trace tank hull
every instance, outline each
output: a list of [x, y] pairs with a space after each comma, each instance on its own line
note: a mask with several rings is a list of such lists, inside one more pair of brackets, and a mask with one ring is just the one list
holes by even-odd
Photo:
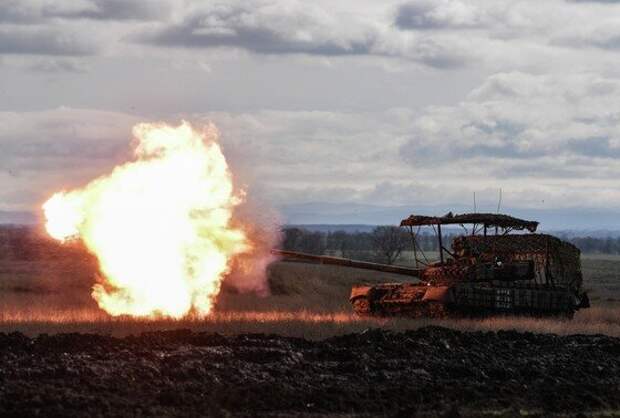
[[503, 315], [550, 316], [572, 317], [576, 310], [585, 305], [585, 301], [568, 288], [552, 288], [531, 284], [507, 284], [471, 283], [463, 282], [448, 286], [436, 286], [425, 284], [403, 283], [392, 283], [373, 286], [353, 286], [350, 299], [354, 312], [359, 315], [382, 316], [431, 317], [434, 318]]

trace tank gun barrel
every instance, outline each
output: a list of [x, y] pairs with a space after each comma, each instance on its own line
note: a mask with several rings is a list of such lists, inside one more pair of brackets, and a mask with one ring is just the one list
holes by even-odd
[[419, 278], [423, 270], [414, 268], [376, 263], [329, 256], [321, 256], [299, 252], [274, 249], [270, 253], [281, 257], [306, 262], [349, 267], [372, 270], [409, 276]]

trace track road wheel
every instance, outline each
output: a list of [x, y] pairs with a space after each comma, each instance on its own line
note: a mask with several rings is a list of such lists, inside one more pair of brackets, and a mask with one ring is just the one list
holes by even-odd
[[428, 318], [443, 319], [447, 317], [448, 317], [448, 313], [444, 304], [439, 302], [429, 302], [428, 307]]
[[413, 304], [411, 309], [407, 312], [407, 316], [415, 318], [425, 318], [442, 319], [448, 317], [448, 313], [445, 307], [442, 303], [434, 301], [428, 301], [424, 302], [420, 302]]
[[352, 303], [353, 309], [356, 314], [361, 316], [365, 316], [370, 315], [371, 311], [370, 307], [370, 303], [368, 299], [364, 297], [360, 297], [355, 299]]

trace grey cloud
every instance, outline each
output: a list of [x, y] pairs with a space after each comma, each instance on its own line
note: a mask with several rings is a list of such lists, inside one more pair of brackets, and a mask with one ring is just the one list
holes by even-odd
[[67, 56], [77, 56], [92, 55], [98, 52], [98, 45], [92, 41], [77, 34], [69, 33], [56, 29], [20, 28], [0, 28], [0, 54], [25, 54]]
[[527, 128], [526, 124], [517, 122], [512, 120], [502, 119], [497, 119], [490, 123], [483, 121], [473, 121], [462, 126], [461, 130], [468, 130], [472, 129], [485, 135], [495, 135], [504, 139], [515, 138], [524, 132]]
[[417, 0], [400, 5], [397, 10], [394, 23], [399, 29], [416, 29], [414, 30], [472, 28], [481, 26], [482, 24], [480, 12], [470, 3], [466, 3], [459, 0]]
[[[524, 178], [533, 179], [540, 185], [559, 181], [571, 183], [582, 182], [604, 194], [605, 182], [615, 181], [620, 165], [619, 154], [612, 139], [618, 136], [617, 125], [607, 122], [609, 111], [619, 105], [616, 95], [593, 96], [589, 93], [594, 85], [615, 81], [592, 76], [544, 76], [522, 73], [502, 73], [491, 77], [467, 100], [452, 106], [433, 106], [415, 111], [383, 113], [307, 112], [262, 112], [239, 115], [214, 114], [210, 116], [223, 131], [222, 139], [228, 156], [233, 155], [233, 172], [237, 173], [240, 166], [252, 164], [252, 179], [260, 179], [262, 189], [279, 201], [304, 199], [314, 187], [323, 200], [338, 200], [343, 196], [333, 195], [322, 185], [327, 184], [332, 188], [354, 189], [346, 195], [367, 202], [373, 198], [360, 192], [383, 182], [410, 179], [420, 181], [422, 186], [444, 182], [474, 190], [481, 185], [519, 184]], [[547, 187], [559, 196], [562, 186], [552, 184]]]
[[42, 13], [44, 17], [72, 19], [114, 20], [141, 20], [146, 21], [163, 19], [168, 17], [172, 11], [171, 3], [167, 0], [89, 0], [84, 7], [77, 8], [73, 7], [72, 8], [60, 7], [54, 3], [48, 4], [43, 8]]
[[[429, 108], [414, 121], [413, 136], [400, 147], [400, 154], [407, 163], [430, 167], [459, 163], [505, 178], [525, 175], [542, 178], [610, 178], [615, 177], [616, 163], [620, 157], [620, 149], [614, 140], [620, 133], [610, 111], [620, 104], [615, 95], [591, 95], [602, 84], [614, 90], [619, 81], [591, 75], [544, 76], [520, 73], [502, 73], [491, 77], [469, 95], [469, 99], [454, 106]], [[600, 158], [609, 160], [609, 166], [600, 167]], [[562, 166], [570, 159], [570, 171]]]
[[463, 150], [459, 155], [463, 158], [474, 158], [478, 157], [487, 158], [506, 158], [513, 159], [536, 158], [540, 156], [539, 152], [535, 150], [523, 150], [513, 143], [506, 143], [499, 145], [492, 145], [480, 144], [474, 145]]
[[[462, 67], [471, 61], [474, 55], [455, 39], [443, 39], [427, 37], [408, 39], [405, 34], [389, 26], [353, 15], [336, 14], [323, 6], [294, 2], [238, 2], [213, 2], [198, 4], [187, 3], [178, 10], [187, 13], [179, 22], [166, 24], [135, 34], [128, 30], [123, 33], [122, 39], [158, 46], [174, 48], [238, 48], [259, 54], [282, 55], [300, 54], [329, 57], [342, 56], [376, 56], [396, 58], [415, 62], [432, 68], [447, 69]], [[4, 53], [37, 53], [55, 55], [84, 55], [91, 52], [92, 46], [66, 37], [62, 43], [57, 42], [58, 23], [77, 25], [73, 21], [87, 19], [101, 21], [131, 21], [168, 20], [173, 16], [172, 2], [168, 0], [87, 0], [80, 2], [41, 0], [8, 0], [0, 5], [0, 22], [29, 24], [38, 30], [48, 31], [41, 42], [28, 40], [34, 34], [22, 33], [14, 38], [5, 39]], [[448, 17], [452, 23], [459, 23], [464, 18], [457, 13]], [[99, 32], [96, 26], [93, 30], [95, 37]]]
[[28, 67], [28, 70], [39, 73], [46, 73], [50, 74], [59, 73], [73, 73], [82, 74], [88, 72], [88, 67], [84, 64], [75, 60], [65, 59], [59, 59], [54, 58], [50, 59], [39, 60]]
[[490, 144], [478, 144], [462, 146], [458, 145], [450, 147], [435, 147], [427, 145], [418, 146], [413, 143], [408, 143], [401, 147], [404, 159], [409, 162], [431, 166], [440, 163], [447, 163], [451, 161], [474, 159], [488, 159], [492, 161], [496, 159], [509, 159], [514, 160], [521, 159], [536, 158], [541, 155], [533, 150], [521, 150], [515, 143]]
[[429, 167], [461, 160], [484, 159], [488, 159], [490, 163], [489, 168], [495, 163], [494, 159], [508, 159], [515, 160], [519, 159], [536, 158], [540, 156], [537, 152], [528, 150], [522, 150], [516, 145], [512, 143], [494, 144], [495, 145], [483, 144], [464, 145], [440, 146], [434, 146], [430, 144], [418, 145], [413, 141], [403, 145], [400, 149], [403, 160], [414, 165]]
[[[49, 138], [38, 138], [16, 137], [17, 142], [6, 144], [2, 149], [7, 155], [9, 161], [5, 161], [5, 167], [20, 170], [31, 170], [36, 169], [37, 171], [65, 169], [69, 160], [74, 164], [80, 161], [85, 161], [92, 165], [95, 160], [109, 161], [127, 148], [127, 143], [119, 143], [117, 139], [111, 138], [101, 138], [101, 142], [85, 145], [83, 138], [66, 138], [53, 140]], [[36, 160], [36, 165], [32, 164]]]
[[620, 4], [620, 0], [567, 0], [567, 2], [574, 3], [593, 3], [612, 4]]
[[[318, 199], [337, 202], [352, 200], [362, 203], [381, 202], [386, 204], [414, 202], [420, 198], [428, 200], [429, 187], [439, 199], [449, 200], [462, 195], [469, 199], [472, 190], [497, 187], [513, 182], [512, 190], [522, 186], [523, 177], [535, 179], [540, 188], [551, 179], [559, 179], [571, 184], [591, 180], [586, 185], [605, 198], [604, 182], [615, 181], [617, 165], [614, 158], [607, 158], [603, 168], [595, 168], [603, 155], [615, 149], [611, 136], [593, 136], [582, 133], [584, 126], [573, 121], [574, 110], [562, 106], [555, 115], [547, 115], [550, 109], [560, 106], [551, 98], [545, 108], [535, 107], [531, 101], [523, 105], [531, 111], [522, 115], [516, 104], [466, 102], [456, 106], [426, 108], [417, 111], [401, 109], [383, 112], [323, 112], [267, 111], [237, 114], [220, 112], [191, 117], [197, 127], [211, 119], [222, 131], [221, 141], [238, 185], [248, 185], [249, 195], [258, 193], [267, 200], [291, 203]], [[36, 178], [46, 185], [36, 184], [29, 186], [31, 190], [53, 190], [68, 179], [79, 183], [88, 180], [128, 157], [130, 128], [136, 119], [127, 115], [105, 112], [69, 109], [44, 112], [0, 113], [0, 166], [17, 174], [10, 182], [16, 187], [24, 187], [26, 179]], [[409, 193], [400, 192], [393, 182], [416, 182]], [[549, 189], [561, 200], [563, 186], [552, 185], [540, 192], [544, 195]], [[528, 117], [543, 113], [552, 122], [546, 126]], [[508, 118], [496, 113], [497, 109], [506, 110], [514, 117]], [[532, 82], [546, 83], [533, 75]], [[538, 129], [543, 131], [536, 137], [531, 133]], [[486, 112], [480, 113], [480, 108], [489, 107]], [[416, 136], [407, 140], [412, 130]]]
[[326, 10], [300, 7], [283, 10], [272, 6], [249, 8], [243, 5], [213, 7], [190, 15], [182, 21], [154, 31], [142, 33], [131, 39], [136, 42], [166, 47], [203, 48], [240, 48], [254, 53], [276, 55], [299, 54], [333, 57], [338, 56], [378, 56], [396, 58], [412, 61], [434, 68], [447, 69], [462, 67], [472, 60], [472, 55], [460, 48], [456, 39], [435, 39], [428, 37], [410, 40], [400, 39], [401, 34], [394, 30], [382, 31], [373, 26], [359, 21], [334, 19]]
[[489, 168], [489, 175], [501, 179], [514, 179], [533, 178], [546, 179], [551, 178], [568, 179], [578, 177], [593, 177], [591, 172], [586, 168], [582, 166], [568, 166], [565, 164], [557, 164], [553, 159], [545, 158], [534, 158], [527, 160], [509, 160], [505, 161], [501, 164], [496, 164]]
[[467, 65], [472, 61], [472, 57], [465, 52], [453, 47], [449, 48], [445, 44], [441, 44], [430, 38], [425, 38], [417, 41], [414, 46], [411, 55], [412, 59], [433, 68], [444, 69], [451, 69], [463, 67]]
[[[613, 19], [611, 14], [608, 16], [597, 16], [595, 13], [593, 22], [586, 22], [582, 27], [569, 27], [559, 32], [550, 38], [551, 45], [572, 48], [597, 48], [605, 50], [616, 50], [620, 49], [620, 29], [618, 26], [617, 21]], [[617, 10], [616, 8], [601, 7], [596, 9], [610, 11]], [[592, 7], [583, 7], [586, 11], [592, 13]]]
[[125, 21], [131, 20], [142, 21], [167, 20], [173, 12], [171, 0], [86, 0], [81, 2], [57, 0], [1, 0], [0, 5], [0, 23], [19, 24], [40, 24], [49, 22], [53, 20], [64, 20], [87, 19], [104, 21], [108, 20]]
[[57, 170], [79, 170], [111, 162], [128, 148], [131, 124], [136, 120], [127, 115], [98, 111], [89, 111], [65, 108], [47, 111], [18, 113], [0, 112], [0, 144], [2, 151], [0, 158], [0, 166], [18, 173], [26, 171], [33, 172], [44, 176], [46, 172]]
[[303, 54], [332, 56], [369, 54], [376, 40], [375, 35], [371, 32], [355, 37], [344, 36], [339, 39], [323, 32], [322, 22], [309, 15], [273, 15], [273, 11], [263, 16], [254, 16], [257, 11], [239, 7], [219, 7], [208, 11], [189, 16], [179, 24], [172, 25], [155, 33], [142, 35], [136, 40], [159, 46], [197, 48], [236, 47], [263, 54]]
[[593, 46], [605, 49], [620, 49], [620, 34], [611, 34], [601, 39], [594, 39], [590, 41], [586, 40], [582, 43], [589, 44]]
[[0, 23], [29, 24], [39, 22], [41, 19], [40, 9], [37, 4], [27, 0], [3, 0], [0, 4]]
[[582, 156], [600, 158], [608, 158], [615, 159], [620, 158], [620, 148], [612, 146], [609, 137], [588, 137], [590, 138], [572, 139], [568, 140], [567, 143], [569, 149]]
[[424, 5], [416, 4], [404, 4], [398, 8], [395, 21], [396, 26], [402, 29], [427, 29], [441, 27], [442, 25], [434, 19], [430, 18], [426, 13], [428, 8]]
[[[404, 160], [410, 163], [433, 165], [442, 162], [457, 160], [483, 158], [519, 159], [536, 158], [539, 154], [539, 150], [520, 147], [520, 137], [525, 134], [528, 127], [525, 123], [520, 123], [511, 120], [495, 119], [482, 119], [475, 118], [470, 120], [461, 120], [461, 124], [449, 129], [444, 133], [445, 137], [439, 136], [432, 140], [416, 138], [410, 140], [401, 146], [401, 154]], [[468, 142], [467, 138], [475, 138]], [[455, 121], [460, 119], [457, 115]]]
[[616, 26], [606, 28], [600, 27], [585, 33], [576, 35], [574, 34], [564, 34], [551, 39], [551, 44], [572, 48], [597, 48], [605, 50], [616, 50], [620, 49], [620, 32]]

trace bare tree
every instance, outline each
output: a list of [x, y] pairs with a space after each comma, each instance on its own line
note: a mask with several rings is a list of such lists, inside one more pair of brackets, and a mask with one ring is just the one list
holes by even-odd
[[282, 248], [285, 250], [289, 250], [294, 251], [299, 250], [299, 242], [301, 241], [304, 231], [298, 228], [285, 228], [282, 232]]
[[338, 230], [340, 231], [335, 231], [328, 234], [328, 245], [331, 249], [336, 251], [336, 255], [342, 257], [349, 258], [353, 258], [352, 236], [344, 231]]
[[401, 228], [394, 226], [377, 226], [372, 232], [372, 240], [375, 252], [380, 259], [387, 264], [393, 264], [407, 246], [407, 235]]
[[312, 232], [305, 229], [295, 228], [286, 228], [281, 232], [283, 233], [282, 242], [282, 248], [286, 250], [297, 251], [320, 255], [325, 253], [326, 246], [326, 235], [318, 231]]
[[299, 249], [300, 251], [312, 254], [321, 255], [325, 253], [326, 245], [326, 235], [318, 231], [312, 232], [305, 230], [304, 229], [304, 233], [301, 237], [299, 244]]

